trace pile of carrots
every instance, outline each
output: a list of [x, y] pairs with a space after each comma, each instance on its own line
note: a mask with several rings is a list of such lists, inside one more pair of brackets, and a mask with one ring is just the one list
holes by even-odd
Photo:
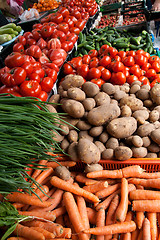
[[[32, 216], [31, 220], [20, 222], [8, 240], [30, 240], [60, 239], [87, 240], [91, 239], [104, 240], [160, 240], [160, 172], [154, 173], [150, 173], [144, 172], [140, 166], [136, 165], [131, 166], [116, 170], [104, 170], [92, 172], [86, 174], [78, 172], [71, 172], [71, 178], [66, 181], [54, 175], [54, 170], [59, 164], [53, 163], [43, 160], [39, 163], [47, 169], [42, 171], [41, 167], [35, 170], [29, 170], [28, 172], [41, 186], [41, 190], [33, 182], [33, 187], [36, 194], [28, 195], [30, 194], [19, 192], [15, 192], [6, 196], [6, 199], [16, 207], [21, 215]], [[62, 160], [61, 164], [71, 169], [75, 162]]]
[[32, 8], [34, 8], [38, 10], [38, 12], [42, 12], [50, 10], [53, 10], [59, 7], [60, 3], [61, 2], [57, 2], [56, 0], [39, 0], [38, 3], [34, 3]]

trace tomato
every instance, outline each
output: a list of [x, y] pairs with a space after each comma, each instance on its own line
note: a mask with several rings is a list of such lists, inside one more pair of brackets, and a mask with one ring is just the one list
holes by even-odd
[[147, 63], [147, 58], [145, 56], [138, 54], [134, 56], [135, 63], [139, 65], [140, 66], [145, 65], [143, 64]]
[[111, 77], [111, 72], [107, 69], [103, 69], [101, 72], [101, 77], [104, 81], [108, 81]]
[[132, 50], [128, 51], [126, 53], [127, 56], [133, 56], [133, 58], [136, 54], [136, 52]]
[[97, 57], [93, 57], [93, 59], [92, 57], [89, 64], [89, 68], [98, 67], [99, 61]]
[[51, 22], [51, 14], [49, 14], [49, 15], [45, 17], [40, 20], [41, 24], [48, 23], [50, 20]]
[[111, 57], [115, 57], [117, 55], [118, 51], [118, 50], [113, 47], [109, 47], [109, 48], [105, 50], [104, 55], [107, 55]]
[[121, 62], [117, 61], [113, 64], [112, 69], [114, 72], [122, 72], [124, 69], [124, 64]]
[[97, 68], [91, 68], [90, 70], [89, 68], [88, 77], [89, 80], [97, 78], [98, 80], [101, 76], [101, 71]]
[[138, 78], [141, 76], [141, 70], [139, 66], [140, 65], [135, 65], [129, 68], [131, 69], [129, 70], [130, 74], [136, 75]]
[[65, 41], [66, 41], [66, 36], [64, 32], [57, 30], [55, 30], [52, 35], [51, 37], [54, 38], [58, 38], [61, 42], [61, 43]]
[[87, 12], [81, 12], [81, 18], [87, 20], [89, 19], [89, 13]]
[[21, 43], [24, 47], [26, 44], [26, 38], [23, 36], [19, 36], [15, 41], [15, 43]]
[[72, 27], [71, 29], [70, 27], [70, 32], [72, 33], [76, 33], [74, 34], [79, 35], [80, 31], [81, 30], [77, 27]]
[[59, 23], [57, 27], [57, 29], [65, 33], [65, 34], [69, 31], [69, 27], [67, 23], [63, 22], [61, 23]]
[[79, 28], [81, 32], [84, 28], [86, 23], [86, 20], [84, 19], [77, 19], [79, 20], [75, 23], [75, 27]]
[[92, 79], [91, 82], [97, 85], [98, 85], [99, 88], [101, 88], [101, 87], [105, 82], [105, 81], [99, 78], [95, 78], [97, 79]]
[[75, 17], [75, 18], [80, 19], [81, 18], [81, 14], [77, 9], [77, 11], [73, 9], [74, 10], [69, 13]]
[[21, 66], [24, 70], [25, 69], [27, 76], [29, 76], [33, 71], [33, 66], [30, 62], [26, 62]]
[[155, 56], [150, 56], [150, 59], [149, 57], [148, 61], [152, 66], [153, 62], [157, 61], [156, 62], [160, 63], [160, 58], [158, 56], [154, 55]]
[[144, 76], [141, 76], [139, 79], [140, 83], [141, 81], [141, 86], [145, 85], [149, 85], [150, 87], [150, 82], [148, 78]]
[[57, 79], [57, 72], [53, 69], [49, 69], [49, 68], [45, 70], [45, 75], [48, 75], [46, 76], [52, 78], [52, 79], [54, 83]]
[[58, 50], [60, 49], [52, 49], [48, 52], [50, 52], [49, 55], [50, 60], [53, 62], [59, 67], [63, 64], [64, 60], [62, 55], [60, 51]]
[[30, 81], [24, 81], [20, 86], [20, 94], [23, 96], [25, 96], [38, 97], [41, 91], [41, 87], [39, 83], [37, 81], [33, 80], [28, 80]]
[[121, 59], [125, 58], [126, 56], [126, 52], [124, 51], [120, 51], [116, 54], [121, 57]]
[[32, 38], [28, 38], [26, 41], [26, 45], [27, 49], [29, 46], [36, 45], [36, 40]]
[[42, 52], [39, 46], [35, 45], [30, 46], [27, 50], [27, 54], [30, 55], [35, 58], [40, 58], [42, 56]]
[[142, 49], [140, 49], [136, 51], [136, 55], [144, 55], [145, 53], [146, 52]]
[[134, 81], [139, 81], [138, 77], [135, 75], [129, 75], [126, 80], [128, 84], [129, 82], [130, 86]]
[[100, 66], [96, 67], [102, 72], [105, 68], [106, 67]]
[[52, 63], [47, 63], [43, 64], [44, 69], [45, 68], [49, 68], [53, 69], [57, 72], [59, 72], [59, 68], [56, 64]]
[[44, 77], [46, 78], [43, 78], [40, 84], [41, 85], [41, 89], [46, 92], [48, 93], [49, 92], [52, 90], [54, 84], [54, 80], [53, 82], [52, 78], [48, 77]]
[[33, 29], [32, 32], [34, 40], [38, 41], [42, 36], [41, 34], [41, 30], [39, 29]]
[[143, 64], [141, 67], [142, 70], [147, 71], [150, 67], [151, 69], [151, 64], [147, 62], [148, 63]]
[[156, 71], [153, 69], [148, 69], [145, 74], [145, 75], [147, 78], [151, 78], [155, 76], [156, 75]]
[[0, 93], [12, 93], [17, 92], [18, 93], [20, 89], [18, 86], [8, 87], [6, 85], [2, 85], [4, 86], [0, 87]]
[[126, 77], [126, 78], [130, 76], [129, 69], [126, 67], [125, 66], [123, 71], [122, 71]]
[[33, 34], [30, 32], [25, 32], [23, 35], [23, 37], [27, 40], [29, 38], [33, 38]]
[[66, 17], [65, 19], [64, 17], [64, 22], [68, 24], [69, 28], [75, 27], [74, 26], [74, 22], [69, 18], [71, 17]]
[[17, 68], [13, 68], [10, 72], [4, 74], [1, 79], [1, 82], [5, 85], [9, 87], [12, 87], [20, 84], [25, 81], [26, 76], [26, 72], [23, 68], [19, 67], [15, 67]]
[[160, 84], [160, 79], [156, 79], [150, 83], [151, 89], [154, 85], [159, 84]]
[[73, 48], [74, 47], [74, 43], [71, 41], [66, 41], [67, 45], [68, 43], [68, 48], [69, 50], [67, 51], [71, 51]]
[[70, 12], [69, 11], [66, 7], [62, 7], [62, 5], [58, 10], [59, 14], [60, 12], [64, 18], [69, 16]]
[[45, 75], [45, 71], [41, 68], [39, 68], [37, 67], [33, 69], [32, 73], [36, 73], [41, 77], [39, 78], [43, 78]]
[[69, 33], [67, 36], [66, 41], [72, 41], [74, 43], [78, 40], [78, 36], [74, 33]]
[[70, 16], [70, 18], [74, 23], [75, 25], [78, 20], [76, 17], [72, 16]]
[[92, 58], [88, 55], [84, 55], [82, 58], [82, 62], [85, 64], [89, 64], [89, 63], [91, 59]]
[[130, 67], [134, 65], [135, 63], [134, 57], [132, 56], [128, 56], [124, 58], [123, 63], [125, 66]]
[[109, 56], [105, 55], [104, 57], [103, 55], [101, 59], [100, 57], [99, 64], [100, 66], [107, 67], [111, 62], [111, 58]]
[[87, 78], [88, 72], [89, 72], [89, 68], [87, 64], [83, 64], [77, 68], [77, 73], [76, 71], [77, 74], [82, 76], [83, 78]]
[[31, 27], [34, 29], [40, 29], [44, 26], [42, 24], [38, 23], [36, 24], [35, 24]]
[[35, 62], [32, 64], [34, 68], [41, 68], [41, 63], [39, 62]]
[[159, 63], [155, 61], [155, 63], [154, 61], [151, 67], [152, 68], [157, 72], [155, 73], [159, 73], [160, 71], [160, 63]]
[[57, 38], [52, 38], [52, 39], [48, 41], [47, 45], [48, 49], [60, 49], [61, 47], [61, 43], [59, 39]]
[[63, 73], [66, 75], [68, 75], [73, 73], [73, 69], [71, 65], [69, 63], [65, 63], [63, 66]]
[[17, 53], [13, 52], [5, 58], [5, 65], [10, 68], [19, 67], [24, 63], [24, 58], [22, 54], [15, 52]]
[[41, 79], [39, 75], [40, 74], [33, 72], [35, 73], [31, 73], [29, 76], [29, 79], [32, 80], [34, 80], [38, 82], [39, 84], [41, 80]]
[[9, 72], [11, 70], [6, 66], [0, 69], [0, 87], [2, 84], [1, 83], [1, 79], [4, 74]]
[[111, 83], [119, 85], [123, 85], [126, 81], [126, 78], [124, 74], [125, 73], [119, 72], [114, 73], [113, 71], [111, 78]]
[[149, 53], [144, 51], [143, 55], [148, 59], [150, 58], [150, 54]]
[[13, 48], [13, 52], [18, 52], [23, 54], [24, 52], [24, 47], [21, 43], [17, 43], [15, 44], [14, 44]]
[[53, 30], [51, 26], [47, 25], [48, 26], [43, 26], [41, 30], [41, 33], [42, 37], [46, 39], [47, 38], [51, 36], [53, 32]]
[[68, 41], [66, 41], [61, 44], [61, 48], [65, 50], [67, 53], [69, 50], [69, 48]]
[[88, 53], [88, 54], [91, 58], [99, 56], [98, 55], [98, 51], [94, 49], [92, 51], [91, 49]]
[[58, 24], [62, 22], [63, 20], [63, 15], [62, 14], [57, 12], [58, 13], [52, 13], [50, 19], [50, 21], [54, 22]]
[[104, 45], [102, 45], [99, 51], [99, 54], [102, 55], [105, 51], [105, 50], [109, 48], [110, 47], [106, 44]]
[[73, 58], [70, 62], [74, 70], [75, 69], [76, 69], [82, 65], [82, 58], [80, 57], [76, 57], [74, 58]]
[[45, 101], [46, 103], [48, 96], [48, 95], [45, 91], [41, 91], [37, 98], [38, 98], [42, 101]]

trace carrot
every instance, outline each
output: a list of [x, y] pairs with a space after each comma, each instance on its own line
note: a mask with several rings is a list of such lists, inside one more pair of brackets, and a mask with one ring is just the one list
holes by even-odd
[[42, 218], [50, 221], [54, 221], [56, 218], [56, 216], [51, 212], [46, 212], [40, 211], [42, 212], [32, 211], [18, 211], [20, 215], [31, 216], [33, 216], [37, 218]]
[[[111, 240], [115, 239], [113, 240], [118, 240], [119, 238], [119, 234], [114, 234], [113, 237], [113, 239]], [[107, 235], [106, 234], [106, 236], [107, 236]]]
[[67, 212], [69, 216], [69, 218], [77, 234], [79, 234], [79, 238], [80, 240], [87, 239], [88, 239], [88, 237], [87, 235], [82, 233], [82, 232], [84, 229], [84, 227], [83, 222], [78, 209], [77, 205], [73, 196], [72, 193], [68, 192], [66, 192], [63, 194], [63, 198], [64, 204], [66, 208]]
[[116, 195], [115, 196], [111, 202], [107, 212], [106, 219], [106, 220], [105, 224], [108, 225], [113, 224], [115, 221], [115, 212], [118, 206], [119, 202], [119, 196], [118, 194]]
[[60, 236], [59, 234], [59, 238], [64, 238], [62, 237], [69, 239], [67, 238], [71, 238], [71, 228], [63, 228], [63, 232]]
[[89, 221], [91, 224], [96, 225], [96, 211], [94, 209], [87, 207], [87, 213]]
[[120, 188], [121, 184], [119, 183], [109, 186], [106, 188], [102, 190], [96, 192], [95, 195], [100, 199], [104, 198], [108, 196]]
[[47, 195], [47, 194], [49, 191], [49, 187], [45, 185], [42, 185], [42, 188], [40, 185], [40, 188], [36, 189], [32, 195], [32, 196], [37, 197], [36, 195], [37, 195], [41, 198], [46, 195]]
[[96, 180], [88, 179], [87, 176], [86, 178], [84, 174], [80, 173], [77, 175], [76, 174], [75, 180], [78, 182], [86, 184], [84, 185], [89, 185], [94, 184], [99, 182]]
[[[35, 178], [36, 183], [41, 184], [45, 178], [46, 178], [52, 174], [53, 172], [53, 168], [49, 168], [47, 169], [42, 171], [37, 177], [38, 178]], [[33, 189], [36, 189], [37, 187], [35, 183], [33, 183], [32, 186]]]
[[132, 207], [133, 211], [139, 211], [154, 212], [160, 212], [160, 200], [136, 200], [132, 202]]
[[30, 227], [39, 227], [44, 229], [52, 233], [57, 237], [63, 233], [63, 227], [60, 225], [56, 223], [52, 222], [43, 222], [38, 220], [35, 220], [31, 221], [23, 222], [24, 225]]
[[49, 202], [43, 201], [43, 202], [39, 199], [37, 199], [34, 197], [27, 194], [22, 193], [18, 192], [13, 192], [15, 193], [8, 194], [6, 198], [9, 202], [16, 202], [26, 204], [32, 205], [40, 207], [48, 207], [52, 204]]
[[37, 166], [37, 169], [35, 169], [32, 175], [33, 180], [34, 179], [38, 178], [37, 177], [42, 171], [45, 166], [45, 165], [47, 162], [47, 160], [40, 160], [39, 163], [39, 165], [42, 165], [40, 166]]
[[137, 228], [136, 230], [131, 233], [131, 240], [137, 240], [138, 239], [139, 231]]
[[96, 235], [101, 235], [99, 234], [103, 235], [112, 234], [121, 233], [125, 233], [134, 231], [136, 229], [136, 225], [134, 221], [132, 221], [126, 222], [128, 221], [125, 222], [117, 223], [102, 227], [91, 228], [87, 230], [82, 231], [85, 233], [88, 233]]
[[16, 203], [18, 202], [11, 204], [17, 209], [19, 209], [25, 206], [24, 204], [20, 203]]
[[67, 191], [74, 193], [74, 194], [82, 196], [89, 200], [93, 202], [99, 202], [99, 201], [98, 197], [91, 193], [81, 188], [74, 185], [59, 178], [55, 176], [54, 175], [51, 179], [51, 184], [56, 187], [64, 190]]
[[53, 213], [51, 214], [54, 214], [56, 217], [56, 219], [65, 213], [66, 213], [66, 209], [63, 205], [62, 207], [57, 208], [51, 212]]
[[[98, 210], [96, 217], [96, 226], [99, 227], [104, 227], [105, 225], [105, 210], [102, 208]], [[98, 235], [96, 238], [96, 240], [104, 240], [104, 235]]]
[[41, 183], [41, 185], [47, 185], [50, 189], [51, 187], [52, 186], [50, 182], [51, 176], [49, 176], [45, 178]]
[[56, 236], [52, 233], [42, 228], [38, 227], [31, 227], [31, 229], [33, 229], [37, 231], [38, 232], [42, 233], [45, 237], [45, 238], [50, 239], [56, 238], [54, 237]]
[[132, 200], [160, 200], [160, 193], [159, 191], [149, 190], [138, 190], [140, 189], [132, 191], [131, 191], [129, 195], [129, 198]]
[[143, 231], [142, 228], [139, 232], [137, 240], [143, 240]]
[[128, 209], [128, 183], [127, 179], [123, 178], [122, 177], [121, 188], [121, 197], [120, 202], [116, 210], [115, 217], [117, 221], [123, 222], [125, 220]]
[[151, 237], [152, 240], [156, 240], [158, 236], [157, 220], [157, 213], [148, 212], [147, 215], [147, 217], [150, 223], [150, 227]]
[[61, 215], [57, 217], [56, 218], [55, 222], [63, 226], [65, 226], [64, 219], [63, 220], [63, 215]]
[[34, 240], [45, 240], [45, 238], [43, 234], [38, 232], [39, 231], [36, 231], [26, 226], [24, 226], [18, 223], [15, 230], [14, 229], [13, 233], [21, 237], [23, 237]]
[[136, 211], [136, 217], [135, 221], [138, 227], [138, 229], [141, 229], [143, 224], [144, 218], [145, 218], [144, 213], [143, 211]]
[[63, 161], [61, 162], [57, 162], [59, 163], [53, 162], [47, 162], [46, 166], [49, 167], [53, 168], [54, 169], [59, 166], [61, 165], [64, 166], [68, 167], [72, 167], [76, 165], [76, 162], [72, 161]]
[[139, 175], [141, 176], [137, 176], [140, 178], [147, 179], [155, 179], [160, 178], [160, 172], [157, 172], [151, 173], [144, 172]]
[[98, 183], [86, 186], [85, 186], [82, 188], [92, 193], [96, 193], [96, 192], [101, 190], [105, 188], [105, 190], [108, 186], [108, 182], [106, 181], [99, 181]]
[[9, 237], [11, 238], [7, 238], [7, 240], [29, 240], [27, 238], [19, 237]]
[[141, 185], [148, 188], [155, 188], [160, 189], [160, 178], [156, 179], [145, 179], [137, 178], [133, 178], [129, 180], [129, 183], [132, 183], [136, 185]]
[[141, 185], [136, 185], [136, 188], [140, 190], [144, 190], [144, 187]]
[[143, 229], [142, 233], [143, 237], [143, 240], [151, 240], [150, 226], [150, 222], [146, 217], [144, 220], [142, 229]]
[[137, 177], [138, 176], [144, 172], [144, 170], [138, 165], [134, 165], [130, 166], [123, 168], [122, 169], [123, 178]]
[[[127, 232], [129, 233], [123, 233], [122, 235], [122, 239], [125, 240], [131, 240], [131, 232]], [[133, 212], [129, 211], [126, 216], [125, 222], [126, 221], [131, 221], [133, 218]]]

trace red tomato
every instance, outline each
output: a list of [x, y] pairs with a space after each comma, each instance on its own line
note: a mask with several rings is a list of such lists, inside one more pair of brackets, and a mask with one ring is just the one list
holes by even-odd
[[66, 41], [61, 44], [61, 48], [65, 50], [67, 53], [69, 50], [69, 48], [68, 41]]
[[24, 70], [25, 69], [27, 76], [29, 76], [33, 71], [33, 66], [30, 62], [26, 62], [21, 66]]
[[35, 62], [32, 64], [34, 68], [41, 68], [41, 63], [39, 62]]
[[49, 68], [53, 69], [57, 72], [59, 72], [59, 67], [54, 63], [47, 63], [43, 64], [44, 69], [45, 68]]
[[76, 27], [72, 27], [71, 29], [70, 27], [70, 32], [73, 33], [77, 34], [78, 36], [80, 32], [80, 29]]
[[159, 73], [160, 71], [160, 64], [157, 62], [153, 62], [152, 66], [150, 67], [152, 68], [157, 72], [155, 73]]
[[124, 74], [125, 73], [119, 72], [114, 73], [113, 71], [111, 78], [111, 83], [119, 85], [123, 85], [126, 81], [126, 78]]
[[61, 23], [59, 23], [57, 27], [58, 30], [64, 32], [65, 34], [69, 31], [69, 27], [67, 23], [63, 22]]
[[14, 44], [13, 48], [13, 52], [18, 52], [23, 54], [24, 52], [24, 47], [21, 43], [17, 43], [15, 44]]
[[92, 79], [96, 79], [94, 78], [99, 79], [101, 76], [101, 71], [99, 69], [95, 68], [90, 68], [92, 69], [89, 69], [88, 75], [88, 79], [91, 80]]
[[43, 26], [41, 30], [41, 33], [42, 37], [46, 39], [47, 38], [51, 36], [53, 32], [53, 30], [51, 26], [47, 25], [48, 26]]
[[70, 18], [74, 23], [75, 24], [78, 20], [76, 17], [72, 16], [70, 16]]
[[63, 66], [63, 73], [66, 75], [68, 75], [73, 73], [73, 69], [71, 65], [69, 63], [65, 63]]
[[2, 85], [4, 86], [0, 87], [0, 93], [10, 93], [17, 92], [18, 93], [20, 89], [18, 86], [8, 87], [6, 85]]
[[121, 62], [117, 61], [113, 64], [112, 69], [114, 72], [122, 72], [124, 69], [124, 64]]
[[81, 32], [84, 28], [86, 23], [86, 20], [84, 19], [77, 19], [79, 20], [75, 23], [75, 27], [79, 28]]
[[42, 51], [45, 47], [46, 49], [47, 43], [43, 38], [40, 38], [37, 43], [36, 45], [39, 46], [39, 47]]
[[128, 84], [129, 82], [130, 86], [134, 81], [139, 81], [138, 77], [135, 75], [129, 75], [126, 80]]
[[41, 30], [39, 29], [33, 29], [32, 32], [34, 40], [38, 41], [42, 36], [41, 35]]
[[68, 24], [69, 28], [75, 27], [74, 26], [74, 22], [69, 18], [71, 17], [66, 17], [65, 19], [64, 17], [64, 22]]
[[25, 39], [32, 38], [33, 38], [33, 34], [30, 32], [25, 32], [23, 35], [23, 36]]
[[10, 68], [19, 67], [24, 63], [24, 58], [22, 54], [13, 52], [5, 58], [5, 65]]
[[118, 50], [113, 47], [109, 47], [109, 48], [105, 50], [104, 55], [107, 55], [111, 57], [115, 57], [117, 55], [118, 51]]
[[107, 67], [111, 62], [111, 58], [108, 56], [107, 55], [103, 56], [101, 59], [100, 57], [99, 64], [100, 66]]
[[105, 81], [99, 78], [95, 78], [97, 79], [92, 79], [91, 82], [97, 85], [98, 85], [99, 88], [101, 88], [101, 87], [105, 82]]
[[151, 89], [154, 85], [159, 84], [160, 84], [160, 79], [156, 79], [150, 83]]
[[74, 33], [69, 33], [67, 36], [66, 40], [68, 41], [72, 41], [74, 43], [78, 40], [78, 36]]
[[92, 58], [88, 55], [84, 55], [82, 58], [82, 62], [85, 64], [89, 64], [89, 63], [91, 59]]
[[81, 18], [87, 20], [89, 19], [89, 13], [87, 12], [81, 12]]
[[93, 57], [93, 59], [92, 57], [89, 64], [89, 68], [98, 67], [99, 61], [97, 57]]
[[155, 56], [151, 56], [148, 61], [152, 66], [153, 62], [155, 62], [155, 61], [159, 63], [160, 63], [160, 58], [159, 57], [154, 55]]
[[38, 97], [41, 91], [41, 87], [39, 83], [37, 81], [33, 80], [28, 80], [30, 81], [24, 81], [20, 86], [20, 92], [22, 96], [27, 96]]
[[129, 57], [125, 57], [123, 61], [123, 63], [125, 66], [130, 67], [134, 65], [135, 63], [134, 57], [132, 56], [127, 56]]
[[52, 35], [52, 38], [58, 38], [61, 42], [61, 43], [65, 41], [66, 41], [66, 36], [64, 32], [57, 30], [55, 30]]
[[39, 46], [35, 45], [31, 45], [33, 46], [30, 46], [27, 50], [28, 55], [30, 55], [35, 58], [40, 58], [42, 56], [42, 52]]
[[139, 55], [137, 54], [141, 55], [145, 55], [145, 51], [142, 49], [140, 49], [136, 51], [136, 55]]
[[130, 74], [136, 75], [138, 78], [141, 76], [141, 70], [139, 66], [140, 65], [135, 65], [129, 68], [131, 69], [129, 70]]
[[105, 69], [101, 71], [101, 77], [104, 81], [108, 81], [111, 77], [111, 72], [107, 69]]
[[38, 98], [42, 101], [45, 101], [46, 103], [48, 96], [48, 95], [45, 91], [41, 91], [38, 97], [36, 98]]
[[67, 45], [68, 43], [68, 48], [69, 50], [67, 51], [71, 51], [73, 48], [74, 47], [74, 43], [71, 41], [66, 41]]
[[139, 65], [140, 66], [145, 65], [143, 64], [147, 63], [147, 58], [143, 55], [138, 54], [134, 56], [135, 63]]
[[39, 75], [41, 79], [42, 78], [45, 76], [45, 71], [41, 68], [36, 67], [36, 68], [33, 69], [32, 73], [35, 73]]
[[142, 70], [147, 71], [150, 67], [151, 69], [151, 64], [147, 62], [148, 63], [143, 64], [141, 67]]
[[54, 80], [53, 82], [52, 78], [48, 77], [44, 77], [46, 78], [43, 78], [40, 84], [43, 91], [44, 91], [48, 93], [52, 90], [54, 84]]
[[49, 55], [50, 60], [54, 63], [59, 67], [63, 64], [64, 60], [62, 55], [60, 51], [58, 50], [60, 49], [52, 49], [48, 52], [50, 52]]
[[145, 75], [147, 78], [151, 78], [155, 76], [156, 75], [156, 71], [153, 69], [148, 69], [145, 74]]
[[26, 72], [23, 68], [19, 67], [15, 67], [17, 68], [13, 68], [9, 73], [5, 73], [1, 78], [1, 82], [5, 85], [9, 87], [12, 87], [20, 84], [25, 81], [26, 76]]
[[59, 13], [63, 15], [62, 16], [65, 18], [68, 17], [70, 13], [68, 9], [65, 7], [60, 6], [58, 10]]
[[46, 76], [52, 78], [52, 79], [54, 83], [57, 79], [57, 72], [53, 69], [49, 69], [49, 68], [45, 70], [45, 75], [48, 75]]
[[26, 46], [28, 49], [29, 46], [36, 45], [36, 40], [32, 38], [27, 38], [26, 42]]
[[23, 36], [19, 36], [15, 41], [15, 43], [21, 43], [24, 47], [26, 44], [26, 38]]
[[92, 51], [91, 49], [88, 53], [88, 54], [91, 58], [99, 56], [98, 55], [98, 51], [94, 49]]
[[150, 87], [150, 82], [148, 78], [144, 76], [141, 76], [139, 79], [140, 83], [141, 81], [141, 86], [145, 85], [149, 85]]
[[132, 50], [128, 51], [126, 53], [127, 56], [133, 56], [133, 58], [136, 54], [136, 52]]
[[58, 24], [62, 22], [63, 20], [63, 15], [62, 14], [57, 12], [58, 13], [52, 13], [50, 19], [50, 21], [54, 22]]
[[80, 19], [81, 17], [81, 13], [80, 12], [73, 9], [74, 10], [69, 13], [75, 17], [75, 18]]
[[89, 72], [89, 68], [87, 64], [83, 64], [77, 68], [77, 73], [76, 71], [77, 74], [82, 76], [84, 79], [87, 78], [88, 72]]
[[38, 73], [31, 73], [29, 76], [30, 81], [31, 80], [34, 80], [38, 82], [39, 84], [41, 80], [41, 79]]
[[126, 56], [126, 52], [124, 51], [120, 51], [116, 54], [121, 57], [121, 59], [125, 58]]
[[44, 26], [42, 24], [38, 23], [39, 24], [35, 24], [31, 27], [34, 29], [40, 29]]
[[102, 72], [105, 68], [106, 67], [100, 66], [96, 67]]
[[70, 61], [73, 68], [76, 69], [80, 66], [82, 65], [82, 58], [80, 57], [76, 57], [74, 58]]
[[117, 62], [115, 61], [121, 62], [121, 57], [117, 55], [114, 57], [113, 57], [111, 61]]
[[60, 49], [61, 47], [61, 43], [59, 39], [57, 38], [52, 38], [52, 39], [48, 41], [47, 45], [48, 49]]
[[102, 45], [99, 51], [99, 54], [102, 55], [105, 51], [105, 50], [109, 48], [110, 47], [106, 44], [104, 45]]

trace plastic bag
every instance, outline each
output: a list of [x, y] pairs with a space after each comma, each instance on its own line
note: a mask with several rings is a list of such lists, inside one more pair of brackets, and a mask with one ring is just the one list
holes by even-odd
[[20, 16], [18, 15], [22, 14], [23, 10], [24, 9], [20, 6], [23, 4], [23, 0], [8, 0], [7, 2], [10, 6], [10, 13], [16, 16]]
[[21, 19], [21, 21], [25, 21], [33, 18], [39, 18], [39, 16], [40, 16], [38, 11], [35, 9], [31, 8], [28, 12], [28, 10], [26, 10], [22, 13], [23, 14], [18, 17]]

